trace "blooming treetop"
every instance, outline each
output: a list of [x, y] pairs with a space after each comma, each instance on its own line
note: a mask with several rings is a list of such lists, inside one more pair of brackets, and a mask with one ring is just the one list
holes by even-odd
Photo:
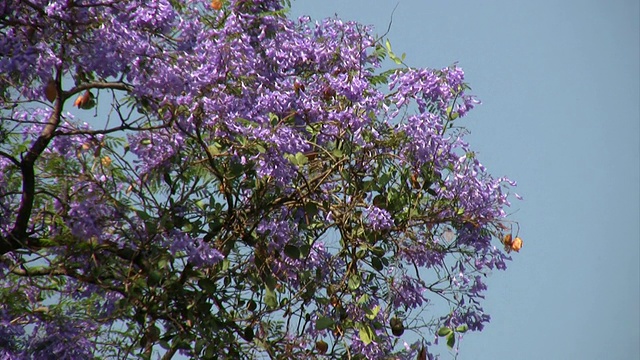
[[[457, 124], [478, 102], [466, 93], [463, 70], [454, 65], [440, 70], [402, 67], [381, 72], [384, 58], [402, 62], [368, 27], [334, 18], [315, 23], [308, 18], [289, 19], [280, 0], [182, 1], [156, 0], [4, 0], [0, 4], [0, 296], [0, 354], [7, 359], [37, 358], [154, 357], [169, 359], [178, 352], [196, 358], [430, 358], [434, 341], [443, 336], [451, 348], [466, 330], [481, 330], [490, 317], [481, 310], [485, 275], [493, 269], [505, 269], [509, 251], [521, 249], [522, 240], [512, 237], [505, 210], [511, 180], [490, 177], [463, 138], [465, 132]], [[495, 238], [503, 242], [504, 248], [494, 246]]]

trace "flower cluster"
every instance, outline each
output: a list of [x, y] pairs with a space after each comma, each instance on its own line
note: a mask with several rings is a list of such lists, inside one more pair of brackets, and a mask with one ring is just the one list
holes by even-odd
[[369, 226], [375, 231], [390, 229], [394, 225], [391, 216], [387, 210], [383, 209], [374, 206], [370, 206], [365, 217]]

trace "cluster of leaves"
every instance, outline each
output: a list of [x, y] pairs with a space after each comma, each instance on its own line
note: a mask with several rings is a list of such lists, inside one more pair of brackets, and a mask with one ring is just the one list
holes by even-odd
[[[493, 269], [505, 269], [506, 252], [492, 244], [509, 230], [505, 209], [511, 180], [491, 177], [472, 153], [457, 122], [478, 102], [468, 94], [461, 68], [378, 70], [386, 57], [401, 65], [403, 60], [365, 26], [335, 18], [314, 23], [308, 18], [289, 20], [280, 0], [189, 1], [9, 0], [0, 3], [0, 116], [0, 356], [11, 359], [29, 358], [154, 357], [172, 358], [177, 352], [196, 358], [426, 358], [432, 342], [442, 335], [453, 348], [456, 333], [481, 329], [490, 318], [482, 311], [483, 277]], [[425, 308], [440, 301], [443, 312], [426, 317]]]

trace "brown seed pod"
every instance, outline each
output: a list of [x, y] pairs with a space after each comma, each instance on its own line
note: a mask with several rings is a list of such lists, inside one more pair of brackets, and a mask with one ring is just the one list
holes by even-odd
[[328, 101], [332, 99], [336, 94], [336, 92], [333, 88], [328, 85], [326, 86], [325, 86], [322, 93], [323, 97], [324, 100]]
[[305, 85], [296, 81], [294, 83], [294, 91], [297, 96], [299, 96], [300, 95], [300, 91], [304, 92], [306, 90]]
[[396, 317], [394, 317], [390, 319], [390, 325], [392, 332], [393, 335], [398, 337], [403, 335], [405, 328], [402, 322], [402, 320]]
[[325, 341], [321, 340], [317, 341], [316, 340], [315, 347], [319, 354], [325, 354], [328, 350], [328, 345]]
[[57, 95], [57, 86], [56, 82], [52, 79], [50, 80], [49, 80], [45, 87], [44, 92], [46, 97], [48, 101], [52, 102], [56, 99]]

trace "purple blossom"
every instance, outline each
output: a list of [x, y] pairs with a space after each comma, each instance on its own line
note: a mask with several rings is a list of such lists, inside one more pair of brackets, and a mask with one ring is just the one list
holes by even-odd
[[177, 153], [179, 148], [184, 144], [184, 136], [176, 132], [172, 133], [164, 132], [148, 133], [140, 132], [133, 135], [129, 135], [129, 140], [131, 152], [140, 158], [139, 165], [139, 171], [143, 174], [155, 169], [167, 166], [172, 157]]
[[9, 356], [13, 351], [17, 351], [18, 345], [18, 339], [25, 334], [24, 328], [19, 324], [13, 322], [13, 317], [4, 309], [0, 306], [0, 349], [4, 349], [5, 353], [0, 352], [1, 358], [5, 360], [5, 357], [12, 358]]
[[417, 266], [429, 268], [443, 266], [446, 253], [433, 249], [424, 242], [419, 242], [417, 243], [411, 242], [402, 248], [401, 257], [410, 263], [417, 265]]
[[417, 279], [405, 276], [402, 276], [399, 281], [398, 281], [393, 284], [395, 295], [393, 302], [394, 306], [398, 308], [402, 306], [406, 308], [417, 308], [423, 305], [427, 301], [424, 296], [425, 289], [424, 286], [419, 283]]
[[42, 324], [38, 324], [33, 331], [32, 335], [28, 341], [29, 348], [28, 352], [30, 359], [39, 359], [46, 360], [54, 358], [65, 359], [91, 359], [95, 350], [95, 343], [87, 337], [96, 329], [94, 324], [85, 321], [73, 322], [66, 321], [64, 322], [49, 322]]
[[207, 243], [200, 239], [195, 239], [186, 233], [174, 229], [165, 235], [165, 240], [168, 244], [170, 250], [175, 257], [182, 253], [186, 255], [190, 263], [197, 267], [211, 266], [224, 259], [224, 255], [217, 249], [213, 247], [211, 243]]
[[99, 240], [104, 240], [110, 237], [109, 233], [105, 229], [109, 227], [115, 216], [114, 209], [103, 201], [104, 195], [93, 184], [89, 183], [83, 187], [81, 191], [85, 194], [86, 198], [81, 201], [74, 201], [69, 204], [68, 218], [66, 221], [73, 235], [85, 241], [95, 238]]
[[367, 210], [365, 216], [366, 221], [369, 226], [375, 231], [386, 230], [392, 228], [394, 224], [393, 220], [390, 214], [387, 210], [379, 208], [375, 206], [371, 205]]

